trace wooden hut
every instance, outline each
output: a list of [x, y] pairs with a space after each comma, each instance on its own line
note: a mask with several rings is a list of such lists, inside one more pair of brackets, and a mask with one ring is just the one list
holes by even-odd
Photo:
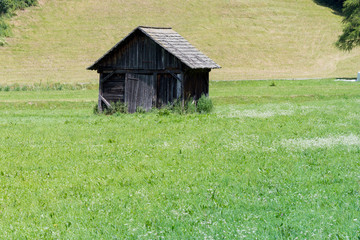
[[95, 62], [88, 70], [96, 70], [100, 74], [99, 85], [99, 94], [98, 107], [100, 112], [106, 107], [110, 107], [110, 103], [118, 101], [125, 102], [128, 106], [128, 112], [135, 112], [138, 107], [148, 110], [154, 107], [159, 107], [172, 102], [177, 99], [183, 100], [190, 98], [197, 100], [203, 94], [208, 95], [209, 89], [209, 72], [215, 68], [221, 67], [198, 50], [176, 32], [170, 28], [160, 28], [139, 26], [107, 52], [107, 53]]

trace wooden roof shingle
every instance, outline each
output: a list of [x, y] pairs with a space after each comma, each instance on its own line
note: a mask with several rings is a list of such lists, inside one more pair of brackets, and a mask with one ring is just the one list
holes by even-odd
[[132, 35], [135, 31], [139, 30], [142, 32], [163, 48], [176, 57], [187, 66], [192, 69], [203, 69], [207, 68], [212, 69], [220, 68], [221, 67], [208, 57], [193, 46], [185, 39], [179, 34], [170, 28], [161, 28], [151, 27], [139, 26], [107, 52], [107, 53], [95, 62], [92, 66], [88, 67], [89, 70], [94, 70], [98, 69], [98, 65], [109, 55], [111, 54], [123, 44], [125, 40]]

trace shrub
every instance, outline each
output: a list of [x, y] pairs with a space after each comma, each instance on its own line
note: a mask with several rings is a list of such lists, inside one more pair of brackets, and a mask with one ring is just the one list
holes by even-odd
[[9, 86], [5, 86], [4, 89], [4, 91], [10, 91], [10, 87]]
[[21, 88], [18, 84], [14, 84], [13, 86], [13, 90], [16, 91], [20, 91], [21, 89]]
[[143, 107], [139, 106], [137, 106], [136, 111], [136, 113], [146, 113], [146, 111]]
[[183, 114], [185, 112], [183, 107], [182, 105], [182, 101], [180, 99], [176, 99], [173, 104], [168, 107], [170, 108], [172, 112], [180, 114]]
[[206, 97], [203, 93], [197, 103], [197, 111], [200, 113], [209, 113], [213, 109], [213, 105], [212, 100], [208, 97]]
[[128, 108], [126, 104], [120, 101], [116, 102], [113, 102], [111, 103], [111, 107], [109, 108], [105, 108], [103, 112], [103, 113], [107, 115], [111, 115], [117, 113], [125, 113], [129, 112], [127, 110]]
[[195, 113], [196, 111], [196, 104], [193, 100], [189, 100], [185, 102], [185, 112], [189, 114]]
[[9, 37], [11, 34], [11, 32], [9, 24], [6, 22], [5, 21], [3, 18], [0, 18], [0, 36], [5, 37]]
[[59, 91], [63, 90], [63, 86], [64, 88], [63, 84], [59, 83], [55, 83], [54, 85], [53, 83], [54, 89], [55, 90], [59, 90]]
[[158, 114], [160, 116], [165, 116], [170, 115], [171, 111], [168, 107], [164, 107], [164, 108], [159, 109]]
[[120, 101], [119, 101], [115, 103], [114, 102], [115, 110], [118, 113], [126, 113], [128, 112], [128, 108], [127, 104], [124, 103]]
[[93, 108], [93, 113], [95, 114], [99, 114], [98, 105], [99, 104], [95, 104]]
[[10, 12], [10, 11], [13, 7], [14, 4], [13, 4], [11, 0], [0, 0], [0, 14], [5, 14], [9, 12]]
[[23, 9], [30, 6], [35, 5], [37, 4], [37, 0], [0, 0], [0, 15], [11, 13], [15, 10], [19, 9]]

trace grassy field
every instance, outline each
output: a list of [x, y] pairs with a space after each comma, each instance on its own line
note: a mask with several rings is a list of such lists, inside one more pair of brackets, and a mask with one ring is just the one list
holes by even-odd
[[317, 5], [311, 0], [194, 0], [190, 1], [178, 0], [148, 1], [136, 0], [132, 1], [108, 0], [100, 2], [96, 0], [41, 0], [39, 7], [30, 8], [24, 12], [18, 12], [18, 16], [13, 19], [14, 33], [7, 46], [0, 48], [0, 83], [18, 83], [22, 84], [56, 82], [73, 82], [77, 83], [96, 82], [98, 77], [96, 73], [84, 70], [138, 25], [163, 26], [171, 26], [193, 44], [224, 68], [212, 72], [211, 76], [213, 80], [293, 78], [355, 77], [359, 70], [360, 50], [356, 49], [350, 53], [339, 52], [333, 45], [341, 31], [341, 17], [333, 13], [331, 9]]
[[360, 235], [360, 201], [359, 197], [360, 167], [360, 97], [359, 82], [338, 82], [330, 80], [288, 81], [266, 81], [211, 82], [211, 96], [215, 104], [214, 112], [207, 115], [176, 115], [160, 116], [155, 113], [109, 116], [93, 115], [92, 110], [97, 98], [97, 90], [0, 91], [0, 239], [115, 239], [131, 238], [152, 239], [160, 238], [173, 239], [217, 239], [221, 238], [236, 239], [242, 238], [251, 239], [357, 239]]

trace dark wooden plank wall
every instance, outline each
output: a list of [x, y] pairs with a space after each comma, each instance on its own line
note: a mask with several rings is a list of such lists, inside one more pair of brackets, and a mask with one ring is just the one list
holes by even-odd
[[[102, 89], [103, 97], [109, 102], [115, 102], [120, 101], [124, 102], [125, 79], [125, 74], [113, 74], [108, 80], [102, 83]], [[107, 74], [103, 74], [105, 79]]]
[[142, 33], [139, 32], [126, 42], [123, 47], [117, 50], [117, 52], [113, 54], [105, 61], [101, 67], [105, 69], [109, 68], [124, 69], [141, 69], [145, 70], [148, 69], [153, 70], [174, 69], [181, 70], [181, 62], [175, 57]]
[[135, 112], [138, 107], [141, 107], [147, 111], [151, 109], [153, 105], [153, 98], [155, 90], [154, 89], [154, 74], [127, 74], [126, 78], [125, 89], [125, 103], [128, 104], [128, 111], [131, 113]]
[[166, 105], [181, 97], [181, 89], [179, 92], [179, 88], [181, 88], [181, 84], [179, 81], [169, 74], [158, 74], [157, 77], [157, 101], [156, 106], [159, 107]]
[[201, 96], [203, 94], [208, 95], [209, 91], [209, 74], [210, 70], [190, 70], [185, 72], [184, 77], [184, 95], [185, 99], [187, 99], [191, 98], [195, 100], [198, 100]]

